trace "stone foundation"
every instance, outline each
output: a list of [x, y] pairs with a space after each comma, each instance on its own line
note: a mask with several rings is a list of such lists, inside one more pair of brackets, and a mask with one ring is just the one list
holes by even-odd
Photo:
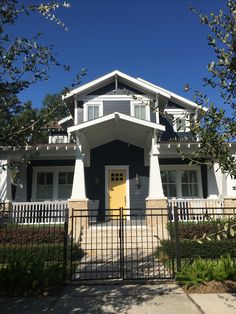
[[[88, 228], [88, 199], [76, 200], [70, 200], [69, 198], [68, 203], [69, 212], [68, 231], [68, 235], [73, 237], [75, 241], [76, 242], [80, 241], [81, 235], [82, 237], [83, 230]], [[73, 220], [72, 217], [72, 209], [76, 210], [75, 212], [74, 210]], [[73, 222], [73, 235], [72, 232], [72, 220]]]
[[168, 239], [167, 223], [168, 221], [168, 207], [167, 198], [157, 199], [148, 199], [147, 197], [146, 201], [146, 205], [147, 223], [148, 225], [157, 230], [157, 236], [160, 240], [167, 239]]

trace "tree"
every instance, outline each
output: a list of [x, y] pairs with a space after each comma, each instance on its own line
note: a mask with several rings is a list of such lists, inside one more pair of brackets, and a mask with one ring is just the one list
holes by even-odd
[[[42, 44], [40, 40], [42, 34], [38, 33], [31, 39], [22, 36], [18, 37], [9, 34], [9, 26], [14, 26], [16, 20], [30, 14], [32, 12], [36, 12], [53, 21], [65, 30], [66, 28], [63, 22], [55, 16], [54, 12], [61, 8], [70, 8], [69, 2], [51, 1], [47, 4], [21, 4], [21, 1], [15, 0], [2, 0], [0, 7], [0, 125], [1, 129], [0, 136], [0, 145], [5, 146], [15, 146], [19, 147], [35, 144], [37, 139], [41, 136], [41, 130], [55, 115], [56, 109], [55, 105], [43, 108], [39, 110], [33, 108], [31, 102], [21, 103], [18, 98], [18, 94], [23, 90], [30, 87], [30, 85], [38, 81], [45, 80], [48, 78], [48, 70], [52, 65], [61, 66], [68, 71], [70, 66], [60, 64], [56, 58], [52, 47]], [[63, 104], [60, 100], [58, 107]]]
[[211, 103], [207, 96], [199, 92], [196, 93], [196, 100], [199, 105], [207, 106], [210, 109], [206, 112], [202, 111], [199, 116], [196, 122], [192, 127], [192, 132], [196, 134], [200, 138], [201, 146], [199, 150], [186, 157], [191, 161], [203, 160], [210, 165], [218, 163], [223, 173], [228, 173], [236, 177], [236, 163], [234, 158], [227, 143], [236, 140], [236, 75], [236, 4], [234, 0], [228, 0], [226, 12], [220, 10], [218, 14], [211, 13], [210, 16], [205, 15], [195, 9], [191, 10], [200, 17], [200, 22], [208, 27], [210, 31], [208, 38], [208, 45], [214, 50], [215, 60], [210, 62], [208, 66], [209, 77], [204, 78], [204, 85], [214, 89], [218, 91], [220, 96], [221, 104], [217, 104]]

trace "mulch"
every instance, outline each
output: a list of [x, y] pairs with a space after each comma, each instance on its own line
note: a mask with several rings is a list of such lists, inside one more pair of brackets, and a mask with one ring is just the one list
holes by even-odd
[[189, 289], [183, 288], [185, 292], [190, 294], [193, 293], [203, 294], [216, 293], [236, 293], [236, 282], [228, 280], [229, 281], [222, 281], [224, 282], [218, 281], [212, 281], [201, 284], [197, 286], [193, 286], [188, 288]]

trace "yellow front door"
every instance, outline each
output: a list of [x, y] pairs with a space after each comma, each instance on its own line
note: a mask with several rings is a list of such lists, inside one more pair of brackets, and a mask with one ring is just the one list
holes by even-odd
[[126, 208], [126, 171], [124, 170], [109, 170], [108, 173], [108, 192], [109, 204], [110, 214], [115, 216], [117, 215], [118, 217], [119, 213], [119, 208]]

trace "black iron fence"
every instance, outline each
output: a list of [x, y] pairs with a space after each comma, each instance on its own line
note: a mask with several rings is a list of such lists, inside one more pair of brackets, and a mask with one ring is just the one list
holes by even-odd
[[184, 221], [183, 218], [183, 209], [175, 207], [171, 214], [171, 219], [167, 224], [167, 229], [171, 240], [166, 240], [162, 241], [162, 247], [165, 255], [174, 260], [177, 266], [176, 269], [180, 270], [182, 266], [198, 257], [209, 259], [217, 259], [227, 254], [236, 259], [236, 207], [213, 208], [192, 208], [187, 212], [184, 213]]
[[170, 215], [166, 209], [148, 209], [144, 210], [112, 209], [106, 212], [103, 222], [96, 223], [96, 216], [88, 213], [86, 210], [73, 210], [71, 219], [72, 225], [71, 247], [79, 246], [81, 252], [83, 252], [83, 256], [81, 260], [76, 259], [76, 254], [73, 254], [74, 258], [71, 258], [71, 280], [94, 280], [117, 279], [131, 280], [150, 279], [169, 279], [174, 278], [174, 264], [172, 259], [164, 260], [163, 252], [161, 244], [162, 240], [172, 241], [167, 231], [166, 226]]
[[[216, 259], [228, 253], [236, 259], [236, 208], [192, 208], [187, 211], [176, 207], [169, 209], [137, 209], [133, 210], [123, 209], [106, 210], [103, 221], [97, 218], [97, 214], [86, 210], [72, 210], [68, 220], [68, 209], [56, 210], [51, 210], [40, 223], [34, 222], [26, 217], [22, 220], [16, 221], [15, 213], [2, 204], [0, 210], [0, 267], [4, 267], [13, 261], [24, 258], [39, 258], [49, 265], [57, 264], [63, 265], [65, 274], [69, 274], [69, 279], [78, 281], [91, 280], [154, 280], [173, 279], [176, 273], [186, 263], [199, 256], [208, 259]], [[62, 225], [57, 223], [63, 221]], [[25, 223], [28, 219], [29, 223]]]
[[[15, 217], [13, 211], [5, 206], [2, 206], [0, 212], [0, 267], [5, 267], [13, 262], [27, 260], [29, 263], [30, 261], [40, 259], [44, 264], [51, 265], [61, 264], [64, 268], [65, 275], [66, 277], [66, 268], [68, 245], [67, 246], [68, 234], [68, 211], [64, 209], [60, 211], [56, 210], [55, 211], [51, 210], [45, 218], [45, 222], [38, 223], [25, 223], [26, 216], [23, 224], [18, 222], [16, 223]], [[64, 224], [58, 224], [57, 221], [63, 218]]]

